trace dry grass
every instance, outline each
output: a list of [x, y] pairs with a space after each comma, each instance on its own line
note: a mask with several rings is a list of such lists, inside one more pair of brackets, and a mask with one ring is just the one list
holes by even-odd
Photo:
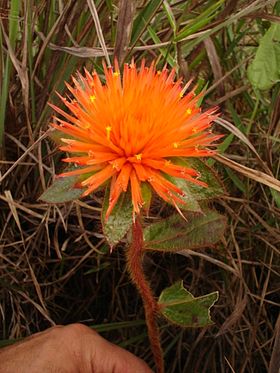
[[[124, 346], [150, 362], [151, 356], [143, 323], [143, 309], [125, 272], [124, 241], [111, 255], [100, 229], [100, 213], [102, 193], [86, 200], [55, 206], [42, 203], [37, 199], [51, 183], [61, 164], [54, 146], [45, 133], [52, 113], [46, 101], [56, 102], [55, 91], [63, 92], [63, 81], [83, 65], [100, 69], [101, 60], [113, 54], [120, 59], [156, 59], [160, 68], [165, 62], [174, 65], [186, 79], [193, 75], [201, 86], [209, 82], [205, 106], [219, 103], [225, 122], [216, 124], [216, 130], [227, 135], [221, 148], [224, 158], [218, 156], [214, 166], [224, 181], [228, 195], [215, 202], [215, 207], [227, 216], [228, 228], [223, 241], [214, 249], [190, 252], [187, 256], [150, 254], [146, 256], [145, 268], [157, 295], [166, 286], [181, 278], [195, 296], [218, 290], [221, 296], [213, 312], [214, 326], [199, 330], [182, 330], [162, 322], [162, 337], [168, 373], [202, 372], [276, 372], [280, 328], [278, 319], [280, 302], [279, 253], [279, 194], [274, 190], [279, 190], [279, 84], [261, 96], [252, 89], [246, 77], [246, 67], [271, 17], [279, 21], [278, 14], [269, 1], [230, 1], [220, 7], [211, 19], [195, 27], [178, 41], [173, 36], [215, 2], [183, 1], [138, 1], [137, 6], [125, 11], [126, 2], [80, 0], [63, 2], [36, 0], [32, 8], [24, 1], [17, 10], [16, 1], [2, 1], [0, 5], [1, 27], [1, 111], [5, 124], [1, 151], [0, 232], [0, 334], [4, 344], [55, 324], [64, 324], [79, 321], [97, 327], [109, 339]], [[159, 214], [159, 201], [155, 201], [151, 216]], [[125, 31], [118, 22], [119, 13], [125, 18]], [[138, 15], [146, 9], [145, 23]], [[122, 35], [130, 27], [132, 36]]]

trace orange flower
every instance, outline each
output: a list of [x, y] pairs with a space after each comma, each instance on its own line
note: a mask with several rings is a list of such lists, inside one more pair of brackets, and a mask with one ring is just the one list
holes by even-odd
[[121, 78], [117, 64], [114, 69], [104, 67], [106, 83], [102, 84], [96, 72], [92, 74], [85, 70], [85, 76], [78, 75], [78, 79], [73, 78], [74, 86], [66, 85], [73, 97], [68, 99], [59, 96], [72, 114], [67, 113], [58, 107], [50, 105], [67, 120], [55, 118], [59, 124], [52, 123], [52, 126], [73, 138], [60, 138], [66, 144], [59, 149], [73, 154], [70, 158], [65, 158], [63, 162], [70, 162], [84, 167], [61, 174], [63, 176], [90, 174], [80, 185], [86, 189], [83, 195], [87, 196], [111, 178], [109, 206], [105, 217], [108, 217], [122, 192], [126, 192], [130, 187], [134, 214], [138, 214], [143, 204], [141, 192], [141, 183], [148, 182], [158, 195], [165, 200], [174, 204], [184, 203], [182, 199], [183, 193], [178, 187], [165, 178], [165, 174], [177, 177], [202, 186], [208, 186], [197, 179], [198, 173], [193, 169], [174, 164], [172, 160], [176, 157], [200, 157], [213, 155], [214, 151], [206, 148], [221, 136], [212, 134], [209, 130], [211, 123], [216, 117], [216, 109], [210, 109], [202, 114], [198, 105], [200, 95], [196, 96], [193, 90], [185, 94], [190, 82], [183, 89], [180, 81], [174, 82], [175, 70], [170, 72], [165, 68], [161, 71], [156, 71], [154, 63], [148, 68], [143, 60], [138, 73], [134, 63], [124, 66], [123, 77]]

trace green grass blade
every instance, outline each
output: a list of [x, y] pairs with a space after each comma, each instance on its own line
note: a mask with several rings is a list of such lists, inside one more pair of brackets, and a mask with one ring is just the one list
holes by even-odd
[[[0, 108], [1, 106], [0, 115], [0, 150], [3, 146], [3, 142], [4, 130], [6, 111], [7, 100], [9, 92], [9, 86], [10, 76], [12, 68], [12, 63], [8, 54], [7, 54], [5, 66], [4, 70], [4, 74], [1, 89]], [[12, 0], [10, 4], [9, 21], [9, 40], [11, 46], [14, 50], [16, 41], [19, 23], [18, 22], [19, 15], [21, 2], [17, 0]], [[3, 28], [3, 24], [1, 23], [1, 24]], [[1, 40], [2, 36], [1, 34]], [[1, 41], [2, 46], [2, 40]]]
[[132, 31], [131, 40], [131, 45], [135, 45], [143, 33], [147, 28], [147, 27], [157, 11], [161, 5], [163, 1], [164, 0], [151, 0], [153, 1], [148, 1], [147, 4], [142, 10], [136, 18], [134, 22]]
[[224, 2], [224, 0], [220, 0], [210, 6], [198, 16], [184, 27], [178, 34], [175, 39], [175, 42], [180, 41], [188, 36], [193, 34], [206, 25], [217, 15], [218, 10], [220, 7]]

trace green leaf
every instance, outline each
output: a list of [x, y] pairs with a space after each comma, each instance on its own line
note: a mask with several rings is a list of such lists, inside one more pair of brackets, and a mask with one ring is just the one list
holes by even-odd
[[215, 245], [220, 239], [226, 227], [226, 221], [225, 217], [212, 210], [204, 210], [203, 214], [191, 213], [185, 213], [186, 221], [179, 214], [175, 214], [165, 219], [150, 225], [144, 229], [145, 250], [151, 250], [167, 252], [176, 252], [181, 250], [202, 248]]
[[178, 162], [177, 164], [183, 165], [187, 167], [191, 167], [200, 173], [201, 177], [198, 179], [204, 182], [209, 186], [207, 187], [202, 187], [190, 182], [186, 182], [189, 189], [193, 196], [199, 201], [203, 200], [208, 199], [216, 198], [226, 193], [222, 185], [220, 180], [214, 172], [212, 168], [207, 165], [201, 160], [197, 158], [190, 158], [186, 159], [182, 158], [178, 158], [174, 163]]
[[152, 197], [152, 190], [149, 184], [144, 182], [141, 185], [141, 192], [144, 203], [143, 207], [146, 212], [147, 213], [148, 213], [150, 208]]
[[[185, 204], [177, 202], [178, 207], [183, 210], [186, 211], [201, 212], [201, 209], [199, 204], [197, 200], [193, 194], [192, 193], [190, 187], [189, 189], [189, 184], [186, 180], [174, 177], [168, 176], [165, 177], [178, 187], [184, 192], [184, 196], [180, 196], [180, 197], [185, 203]], [[170, 202], [171, 206], [172, 205], [174, 203]]]
[[173, 158], [172, 163], [194, 169], [199, 172], [201, 176], [199, 180], [203, 181], [208, 184], [208, 187], [202, 187], [195, 184], [179, 178], [168, 176], [167, 177], [171, 182], [177, 186], [184, 192], [184, 196], [182, 198], [185, 202], [185, 204], [178, 203], [179, 208], [186, 211], [201, 212], [199, 201], [215, 198], [225, 193], [224, 189], [220, 181], [212, 169], [199, 159], [195, 158], [190, 158], [186, 159], [182, 158]]
[[270, 191], [275, 202], [278, 208], [280, 208], [280, 193], [272, 188], [270, 188]]
[[158, 303], [162, 314], [171, 322], [184, 327], [204, 327], [213, 323], [210, 316], [210, 309], [218, 299], [218, 292], [213, 292], [209, 294], [195, 298], [192, 294], [185, 289], [183, 285], [183, 281], [179, 281], [170, 287], [164, 290], [161, 294]]
[[62, 177], [55, 179], [52, 185], [41, 195], [39, 199], [45, 202], [50, 203], [63, 203], [75, 200], [80, 198], [85, 190], [84, 188], [78, 188], [74, 186], [81, 180], [81, 176], [71, 176], [69, 177]]
[[107, 220], [105, 218], [106, 212], [108, 208], [109, 204], [109, 199], [110, 189], [108, 186], [105, 193], [102, 211], [102, 218], [103, 232], [111, 248], [113, 248], [125, 235], [127, 233], [133, 222], [132, 217], [132, 213], [133, 209], [131, 200], [131, 196], [129, 192], [122, 193], [119, 199]]
[[274, 23], [270, 27], [262, 38], [261, 37], [260, 43], [253, 61], [248, 68], [248, 77], [252, 85], [258, 89], [263, 90], [267, 90], [271, 88], [274, 84], [280, 80], [280, 23]]
[[50, 132], [49, 136], [55, 143], [55, 144], [60, 146], [65, 145], [61, 139], [61, 138], [74, 139], [76, 139], [72, 136], [67, 134], [62, 134], [62, 132], [56, 129], [54, 129]]

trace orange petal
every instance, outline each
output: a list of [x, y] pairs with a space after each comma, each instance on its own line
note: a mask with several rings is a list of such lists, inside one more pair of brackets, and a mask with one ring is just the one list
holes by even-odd
[[131, 189], [133, 208], [134, 212], [138, 214], [140, 213], [140, 207], [142, 207], [143, 203], [143, 201], [140, 187], [140, 183], [136, 175], [135, 170], [132, 170], [130, 176]]
[[106, 213], [106, 217], [105, 218], [107, 219], [111, 213], [114, 207], [117, 202], [120, 195], [122, 191], [126, 192], [128, 185], [129, 180], [132, 167], [129, 163], [128, 163], [123, 166], [116, 180], [113, 185], [114, 186], [110, 185], [112, 189], [110, 193], [109, 206]]
[[89, 194], [104, 183], [106, 181], [116, 173], [116, 171], [112, 168], [111, 164], [103, 169], [99, 172], [93, 175], [87, 179], [80, 184], [84, 187], [88, 187], [88, 189], [83, 193], [83, 197]]
[[102, 168], [100, 165], [96, 165], [94, 166], [82, 168], [76, 169], [78, 170], [69, 171], [59, 174], [58, 177], [63, 177], [79, 175], [90, 173], [94, 171], [99, 170]]

